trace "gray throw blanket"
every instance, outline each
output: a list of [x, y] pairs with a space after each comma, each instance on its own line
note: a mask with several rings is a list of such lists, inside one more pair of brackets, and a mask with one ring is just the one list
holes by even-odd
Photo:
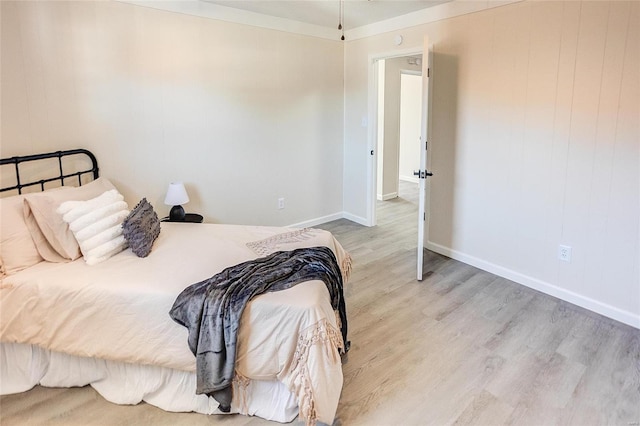
[[231, 387], [235, 366], [237, 333], [243, 311], [247, 303], [255, 296], [268, 292], [287, 289], [301, 282], [313, 280], [322, 280], [328, 288], [333, 309], [339, 312], [341, 323], [341, 330], [346, 352], [349, 346], [347, 339], [347, 320], [343, 292], [342, 275], [332, 250], [326, 247], [316, 247], [276, 252], [266, 257], [245, 262], [228, 268], [208, 279], [187, 287], [177, 298], [170, 312], [172, 319], [188, 329], [188, 341], [189, 347], [196, 357], [197, 388], [196, 393], [212, 395], [219, 403], [221, 411], [229, 411], [232, 397]]

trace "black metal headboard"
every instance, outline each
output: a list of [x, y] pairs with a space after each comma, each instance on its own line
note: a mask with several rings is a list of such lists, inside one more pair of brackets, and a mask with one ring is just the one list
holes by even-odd
[[[0, 159], [0, 166], [7, 166], [14, 165], [15, 171], [15, 184], [0, 188], [0, 192], [16, 190], [21, 194], [23, 188], [39, 185], [42, 192], [44, 190], [45, 184], [50, 182], [59, 181], [61, 186], [65, 186], [65, 179], [77, 177], [78, 181], [78, 185], [82, 185], [82, 176], [88, 174], [92, 174], [95, 181], [99, 176], [99, 171], [96, 157], [89, 151], [85, 149], [74, 149], [72, 150], [58, 151], [47, 153], [23, 156], [18, 156]], [[48, 170], [44, 177], [33, 180], [22, 181], [20, 173], [20, 165], [27, 162], [32, 162], [46, 159], [57, 158], [58, 165], [57, 170]], [[63, 157], [75, 156], [73, 155], [83, 155], [88, 157], [91, 162], [91, 167], [87, 169], [84, 168], [66, 173], [63, 167]], [[4, 173], [7, 167], [1, 167]], [[3, 178], [6, 175], [2, 174]]]

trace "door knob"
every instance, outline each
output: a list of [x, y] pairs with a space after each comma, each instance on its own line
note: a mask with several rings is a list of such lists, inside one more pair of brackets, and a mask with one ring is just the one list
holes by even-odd
[[419, 178], [423, 179], [427, 177], [433, 176], [433, 173], [430, 172], [425, 170], [424, 171], [420, 170], [412, 172], [414, 173], [412, 174], [419, 177]]

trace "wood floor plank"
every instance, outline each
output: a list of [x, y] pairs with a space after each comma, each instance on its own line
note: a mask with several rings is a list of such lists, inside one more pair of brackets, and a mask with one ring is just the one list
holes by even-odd
[[453, 424], [456, 426], [473, 425], [494, 425], [505, 424], [513, 411], [513, 407], [505, 403], [487, 391], [483, 390], [474, 396], [462, 413]]
[[[342, 219], [319, 226], [332, 232], [353, 257], [353, 273], [345, 291], [352, 348], [343, 361], [344, 384], [334, 426], [439, 425], [613, 425], [628, 426], [640, 424], [640, 331], [486, 272], [429, 251], [424, 252], [424, 281], [416, 282], [417, 185], [401, 182], [399, 198], [378, 203], [378, 226], [366, 227]], [[0, 397], [0, 425], [196, 425], [253, 426], [278, 424], [261, 419], [242, 416], [208, 416], [192, 413], [167, 413], [147, 404], [120, 406], [108, 403], [91, 388], [51, 389], [37, 387], [25, 393]]]

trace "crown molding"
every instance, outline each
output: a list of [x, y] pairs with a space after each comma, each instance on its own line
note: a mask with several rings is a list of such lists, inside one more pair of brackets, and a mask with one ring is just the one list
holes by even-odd
[[524, 0], [493, 0], [481, 1], [455, 0], [450, 2], [444, 3], [403, 15], [345, 31], [345, 37], [347, 41], [355, 40], [412, 27], [468, 14], [523, 1]]
[[[339, 30], [330, 28], [272, 16], [195, 0], [171, 0], [167, 1], [149, 0], [116, 0], [123, 3], [177, 13], [201, 17], [280, 31], [339, 41], [341, 34]], [[424, 24], [519, 2], [524, 0], [486, 0], [482, 1], [454, 0], [449, 2], [396, 17], [345, 31], [345, 37], [347, 41], [351, 41]]]
[[252, 12], [196, 0], [175, 0], [171, 1], [137, 0], [117, 0], [120, 2], [148, 8], [224, 21], [229, 22], [298, 34], [339, 41], [342, 33], [336, 29], [305, 23], [298, 21]]

